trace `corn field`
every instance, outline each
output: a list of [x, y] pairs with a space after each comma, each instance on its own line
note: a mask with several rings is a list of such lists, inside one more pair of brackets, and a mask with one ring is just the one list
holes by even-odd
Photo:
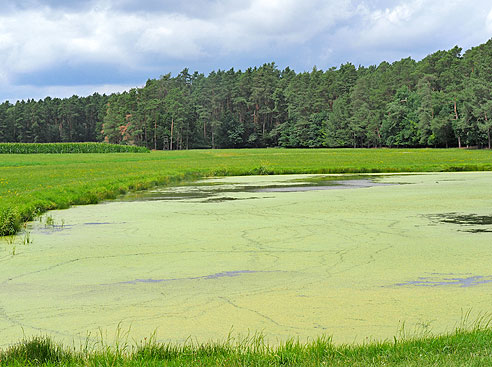
[[0, 143], [0, 154], [38, 154], [45, 153], [49, 154], [54, 153], [117, 153], [121, 152], [142, 153], [149, 152], [148, 148], [133, 146], [88, 142], [90, 143]]

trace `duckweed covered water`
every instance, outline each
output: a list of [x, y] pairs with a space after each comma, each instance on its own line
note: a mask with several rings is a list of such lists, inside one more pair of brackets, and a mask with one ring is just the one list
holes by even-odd
[[253, 176], [205, 180], [193, 185], [167, 188], [129, 195], [117, 201], [47, 213], [50, 219], [29, 224], [29, 244], [22, 233], [13, 240], [0, 242], [0, 346], [10, 345], [25, 335], [49, 334], [68, 343], [107, 331], [110, 339], [118, 324], [136, 339], [147, 337], [156, 329], [158, 341], [183, 341], [190, 336], [199, 341], [223, 339], [232, 330], [234, 334], [261, 331], [272, 342], [298, 336], [302, 340], [324, 334], [333, 335], [335, 342], [361, 342], [367, 339], [392, 338], [404, 322], [408, 330], [418, 327], [438, 332], [451, 331], [457, 326], [464, 312], [487, 313], [492, 312], [492, 225], [488, 220], [492, 215], [491, 172], [476, 173], [448, 173], [352, 177], [342, 176]]

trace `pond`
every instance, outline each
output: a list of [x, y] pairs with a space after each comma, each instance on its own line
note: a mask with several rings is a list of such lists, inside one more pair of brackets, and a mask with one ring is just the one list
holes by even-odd
[[301, 341], [321, 335], [332, 335], [335, 342], [361, 342], [371, 339], [393, 338], [404, 324], [407, 330], [446, 332], [458, 326], [464, 313], [470, 311], [472, 316], [492, 312], [492, 196], [490, 192], [492, 172], [348, 176], [261, 176], [213, 178], [191, 184], [130, 194], [114, 201], [50, 212], [39, 221], [29, 223], [26, 232], [9, 241], [0, 242], [0, 347], [20, 340], [23, 335], [52, 335], [55, 339], [68, 343], [107, 333], [110, 340], [119, 325], [138, 341], [156, 331], [157, 341], [183, 342], [189, 337], [199, 341], [224, 340], [232, 329], [233, 335], [259, 331], [271, 342], [298, 336]]

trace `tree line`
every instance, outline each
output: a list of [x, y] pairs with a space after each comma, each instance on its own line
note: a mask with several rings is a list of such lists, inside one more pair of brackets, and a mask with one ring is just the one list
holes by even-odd
[[492, 39], [463, 53], [458, 46], [449, 50], [434, 52], [418, 62], [409, 57], [393, 63], [383, 62], [377, 66], [357, 67], [350, 63], [323, 71], [315, 68], [310, 72], [297, 73], [289, 68], [281, 70], [272, 62], [242, 71], [214, 71], [207, 75], [185, 69], [174, 77], [168, 74], [156, 79], [149, 79], [143, 87], [107, 96], [96, 94], [87, 97], [51, 98], [0, 104], [0, 142], [77, 142], [104, 141], [112, 143], [143, 146], [153, 149], [272, 147], [460, 147], [466, 146], [491, 147], [492, 113]]

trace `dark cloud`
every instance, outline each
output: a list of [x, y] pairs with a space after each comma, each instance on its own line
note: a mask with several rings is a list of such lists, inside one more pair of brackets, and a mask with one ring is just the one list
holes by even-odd
[[60, 0], [0, 0], [0, 9], [2, 9], [2, 12], [9, 11], [27, 10], [45, 7], [55, 9], [76, 11], [80, 11], [89, 8], [94, 5], [97, 1], [84, 1], [66, 0], [68, 1]]

